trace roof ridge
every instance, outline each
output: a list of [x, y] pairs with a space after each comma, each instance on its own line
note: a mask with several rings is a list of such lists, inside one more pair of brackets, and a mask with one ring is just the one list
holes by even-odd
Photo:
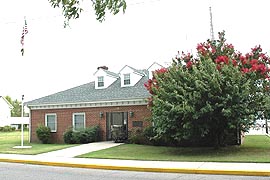
[[126, 65], [118, 72], [120, 73], [125, 67], [129, 67], [131, 69], [135, 72], [136, 72], [144, 76], [146, 75], [143, 71], [148, 69], [137, 69], [128, 65]]
[[103, 69], [106, 73], [114, 76], [119, 77], [119, 74], [108, 70]]

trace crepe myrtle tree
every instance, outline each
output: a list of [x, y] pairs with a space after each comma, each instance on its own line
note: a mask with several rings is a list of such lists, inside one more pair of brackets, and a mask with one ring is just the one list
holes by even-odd
[[268, 91], [268, 73], [269, 57], [264, 54], [259, 46], [253, 48], [251, 52], [244, 55], [234, 50], [233, 45], [226, 43], [225, 32], [220, 32], [218, 40], [210, 41], [198, 44], [197, 49], [197, 57], [195, 58], [190, 54], [183, 53], [177, 56], [170, 67], [160, 69], [154, 72], [154, 76], [145, 85], [151, 95], [149, 99], [149, 106], [152, 112], [155, 133], [157, 138], [161, 138], [171, 142], [175, 141], [188, 140], [192, 141], [196, 139], [207, 138], [211, 140], [213, 146], [218, 147], [226, 145], [227, 139], [230, 132], [241, 131], [246, 132], [254, 122], [254, 118], [257, 112], [262, 110], [263, 106], [261, 101], [266, 95]]
[[[91, 0], [94, 11], [95, 11], [96, 19], [101, 22], [105, 20], [105, 16], [107, 11], [108, 11], [114, 15], [118, 13], [122, 10], [124, 12], [125, 12], [127, 5], [125, 0]], [[70, 19], [76, 19], [80, 17], [80, 13], [84, 10], [81, 6], [83, 0], [48, 0], [52, 7], [57, 8], [57, 7], [62, 9], [63, 14], [66, 20], [66, 23], [68, 23]]]

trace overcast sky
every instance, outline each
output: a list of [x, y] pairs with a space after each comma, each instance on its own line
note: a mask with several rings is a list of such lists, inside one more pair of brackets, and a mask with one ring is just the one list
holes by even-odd
[[[261, 44], [264, 51], [269, 54], [270, 46], [269, 36], [270, 28], [269, 21], [270, 13], [269, 9], [270, 1], [264, 0], [215, 0], [211, 1], [207, 0], [128, 0], [128, 6], [125, 14], [120, 13], [116, 16], [108, 15], [105, 22], [99, 23], [96, 19], [89, 0], [84, 0], [85, 11], [79, 19], [71, 21], [70, 28], [63, 28], [63, 18], [59, 9], [53, 9], [47, 0], [11, 0], [1, 2], [1, 6], [0, 17], [0, 95], [8, 95], [15, 99], [20, 99], [23, 93], [27, 101], [90, 82], [93, 78], [93, 74], [98, 66], [107, 65], [112, 72], [117, 72], [126, 64], [138, 69], [148, 68], [154, 61], [163, 64], [171, 61], [178, 51], [190, 51], [194, 52], [197, 44], [210, 38], [210, 25], [209, 6], [212, 5], [214, 31], [216, 38], [219, 31], [225, 30], [228, 42], [233, 44], [236, 48], [244, 53], [256, 45]], [[25, 37], [25, 56], [22, 57], [20, 51], [21, 47], [20, 40], [25, 15], [27, 20], [29, 33]]]

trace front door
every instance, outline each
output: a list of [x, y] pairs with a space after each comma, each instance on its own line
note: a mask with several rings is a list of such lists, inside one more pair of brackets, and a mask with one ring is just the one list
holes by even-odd
[[112, 140], [112, 133], [111, 133], [113, 125], [123, 126], [122, 130], [123, 130], [126, 135], [127, 135], [128, 131], [128, 113], [126, 112], [110, 112], [106, 113], [106, 127], [107, 135], [106, 139], [108, 140]]

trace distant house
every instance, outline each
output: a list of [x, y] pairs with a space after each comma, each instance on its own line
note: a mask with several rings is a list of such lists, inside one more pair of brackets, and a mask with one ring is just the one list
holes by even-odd
[[30, 121], [29, 117], [11, 117], [9, 121], [9, 126], [14, 127], [16, 130], [20, 128], [18, 127], [21, 127], [21, 123], [22, 124], [27, 127], [29, 127], [29, 121]]
[[10, 125], [9, 120], [10, 122], [11, 113], [11, 109], [12, 111], [13, 107], [5, 98], [6, 97], [0, 96], [0, 127], [7, 126], [5, 125]]
[[[145, 119], [150, 117], [151, 113], [147, 106], [147, 99], [150, 95], [144, 86], [144, 83], [148, 81], [150, 72], [147, 69], [143, 70], [138, 70], [132, 67], [126, 65], [121, 69], [119, 73], [115, 73], [108, 70], [107, 66], [100, 66], [94, 74], [95, 81], [44, 97], [28, 102], [26, 104], [30, 110], [31, 143], [37, 141], [36, 128], [40, 125], [50, 126], [53, 139], [54, 142], [63, 142], [63, 135], [66, 130], [71, 127], [75, 130], [95, 125], [99, 125], [101, 129], [103, 140], [111, 140], [111, 127], [114, 125], [122, 125], [124, 133], [128, 134], [136, 129], [146, 127], [151, 123]], [[155, 63], [150, 66], [151, 72], [154, 66], [158, 69], [163, 67]]]

